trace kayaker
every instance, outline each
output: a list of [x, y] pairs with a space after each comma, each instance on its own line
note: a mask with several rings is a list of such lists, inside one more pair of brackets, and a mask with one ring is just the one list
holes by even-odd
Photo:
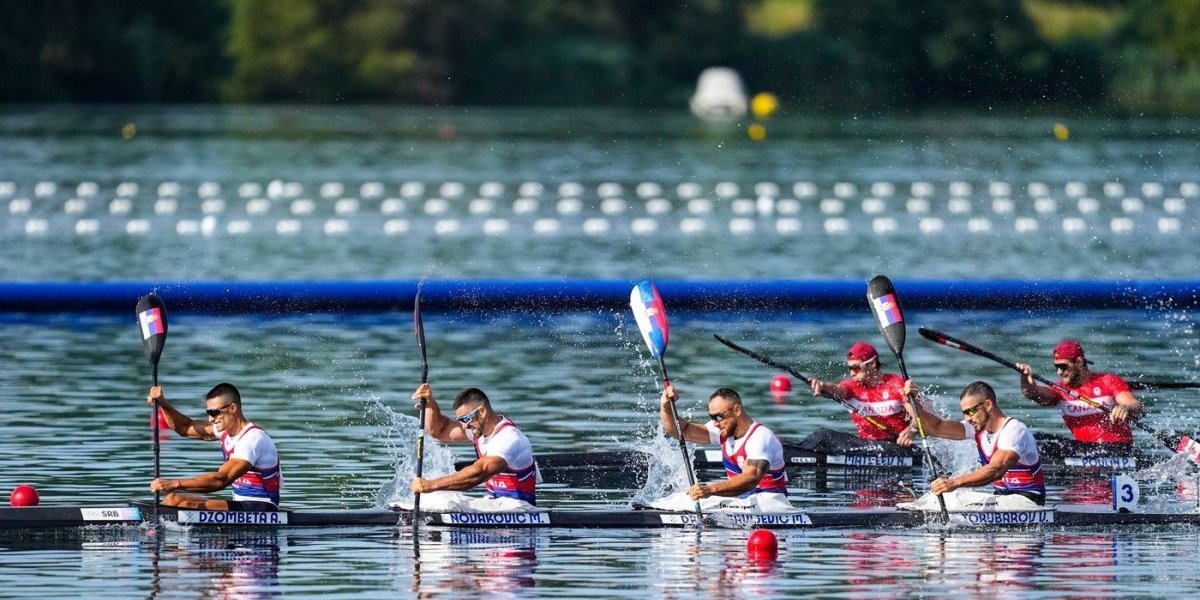
[[[904, 381], [900, 375], [881, 372], [878, 351], [871, 344], [859, 341], [852, 345], [847, 354], [847, 368], [851, 377], [836, 384], [832, 384], [813, 378], [810, 383], [814, 395], [831, 397], [847, 403], [857, 412], [851, 414], [861, 439], [876, 441], [893, 441], [901, 446], [912, 446], [913, 436], [906, 399], [902, 392]], [[875, 425], [861, 415], [872, 417], [886, 428]]]

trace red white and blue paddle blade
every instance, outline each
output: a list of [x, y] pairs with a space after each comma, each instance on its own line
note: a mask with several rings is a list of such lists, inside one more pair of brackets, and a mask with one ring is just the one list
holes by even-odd
[[669, 330], [666, 312], [661, 298], [655, 286], [650, 281], [644, 281], [637, 284], [631, 292], [630, 305], [642, 335], [653, 357], [660, 358], [664, 355], [669, 339]]
[[901, 306], [893, 284], [886, 276], [878, 275], [870, 280], [867, 291], [867, 295], [870, 306], [882, 334], [893, 353], [900, 355], [903, 351], [906, 335], [905, 323]]
[[141, 298], [136, 305], [135, 310], [144, 347], [148, 360], [154, 365], [158, 364], [167, 336], [167, 313], [164, 301], [153, 292]]

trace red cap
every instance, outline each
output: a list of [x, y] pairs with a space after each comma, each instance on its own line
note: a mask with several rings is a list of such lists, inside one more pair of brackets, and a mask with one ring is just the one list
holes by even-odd
[[847, 356], [847, 360], [866, 362], [879, 357], [876, 349], [871, 345], [865, 342], [859, 341], [852, 345], [849, 350]]
[[1052, 355], [1054, 360], [1066, 360], [1070, 361], [1084, 357], [1084, 352], [1080, 344], [1074, 340], [1067, 339], [1062, 341], [1055, 347]]

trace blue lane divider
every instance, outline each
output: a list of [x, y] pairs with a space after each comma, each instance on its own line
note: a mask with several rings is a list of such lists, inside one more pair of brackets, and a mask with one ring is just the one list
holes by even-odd
[[[129, 312], [141, 295], [153, 290], [163, 297], [172, 311], [224, 314], [314, 312], [374, 312], [410, 309], [419, 283], [422, 287], [424, 309], [431, 311], [469, 310], [526, 312], [625, 309], [634, 280], [445, 279], [441, 280], [307, 281], [228, 281], [0, 282], [0, 312]], [[1137, 281], [1019, 280], [895, 280], [906, 309], [1059, 310], [1124, 309], [1171, 310], [1200, 308], [1200, 280]], [[655, 280], [661, 294], [671, 310], [736, 310], [865, 309], [866, 280]]]

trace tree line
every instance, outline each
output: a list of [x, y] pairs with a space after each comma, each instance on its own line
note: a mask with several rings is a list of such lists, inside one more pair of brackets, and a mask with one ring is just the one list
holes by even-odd
[[[818, 110], [901, 110], [931, 106], [1013, 108], [1049, 103], [1091, 108], [1200, 112], [1200, 0], [801, 0], [294, 0], [174, 0], [166, 3], [131, 0], [18, 0], [0, 4], [0, 102], [103, 102], [396, 103], [421, 104], [683, 106], [701, 69], [718, 64], [739, 69], [751, 90], [770, 90], [796, 108]], [[749, 26], [748, 16], [768, 2], [804, 4], [812, 18], [806, 25], [782, 32]], [[1088, 18], [1103, 25], [1083, 31]]]

